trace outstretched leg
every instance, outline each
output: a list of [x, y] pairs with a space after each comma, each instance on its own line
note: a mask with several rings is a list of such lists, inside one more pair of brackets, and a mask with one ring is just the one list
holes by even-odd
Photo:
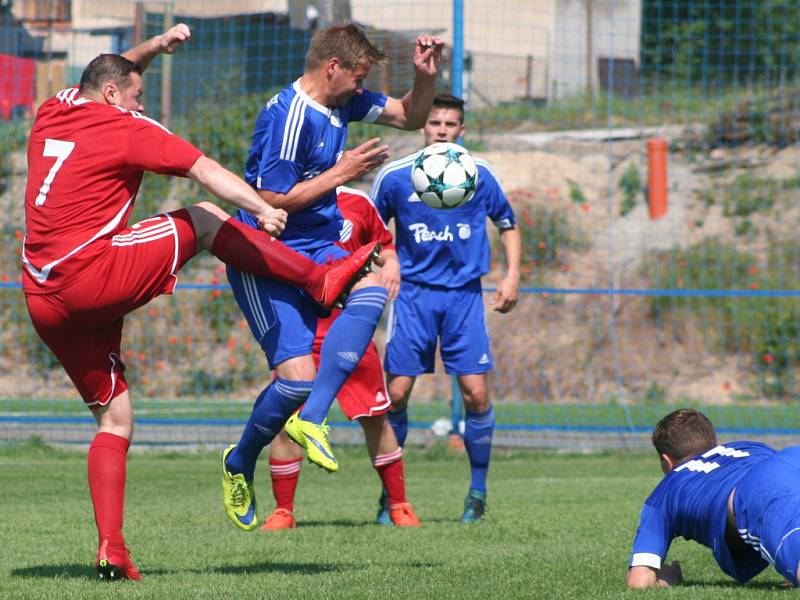
[[328, 308], [339, 302], [353, 284], [368, 272], [369, 265], [379, 254], [379, 244], [374, 244], [362, 247], [346, 257], [324, 264], [318, 264], [263, 232], [237, 221], [214, 204], [204, 202], [172, 213], [173, 218], [190, 220], [196, 232], [199, 249], [206, 249], [225, 263], [240, 271], [267, 278], [276, 279], [292, 284], [308, 292], [315, 301]]

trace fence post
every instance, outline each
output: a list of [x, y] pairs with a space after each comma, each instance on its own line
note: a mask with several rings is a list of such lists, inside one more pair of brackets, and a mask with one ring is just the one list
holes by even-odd
[[464, 58], [464, 4], [463, 0], [453, 0], [453, 40], [451, 70], [451, 92], [455, 97], [463, 98], [463, 80]]

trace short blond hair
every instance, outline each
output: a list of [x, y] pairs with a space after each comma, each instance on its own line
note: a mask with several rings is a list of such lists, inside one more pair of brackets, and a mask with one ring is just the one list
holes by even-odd
[[385, 63], [387, 59], [386, 53], [372, 44], [362, 27], [354, 23], [331, 25], [320, 30], [312, 37], [306, 57], [306, 70], [315, 70], [320, 67], [328, 60], [332, 58], [337, 58], [343, 67], [352, 70], [363, 64], [370, 66]]

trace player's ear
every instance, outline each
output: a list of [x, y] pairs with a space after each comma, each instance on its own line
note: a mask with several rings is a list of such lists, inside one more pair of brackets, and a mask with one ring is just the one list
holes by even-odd
[[120, 90], [115, 83], [109, 81], [103, 84], [101, 88], [101, 94], [108, 105], [115, 105], [119, 104], [121, 96]]
[[326, 61], [325, 66], [325, 70], [326, 74], [329, 78], [333, 76], [337, 68], [341, 68], [340, 60], [336, 57], [331, 57]]
[[660, 456], [661, 468], [663, 473], [666, 474], [675, 468], [677, 462], [673, 458], [666, 454], [661, 454]]

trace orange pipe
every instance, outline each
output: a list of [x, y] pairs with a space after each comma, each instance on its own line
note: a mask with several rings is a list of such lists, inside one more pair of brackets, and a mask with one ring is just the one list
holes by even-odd
[[647, 140], [648, 166], [648, 205], [650, 218], [654, 220], [659, 218], [666, 214], [668, 202], [667, 185], [667, 159], [668, 145], [666, 140], [662, 138], [653, 138]]

